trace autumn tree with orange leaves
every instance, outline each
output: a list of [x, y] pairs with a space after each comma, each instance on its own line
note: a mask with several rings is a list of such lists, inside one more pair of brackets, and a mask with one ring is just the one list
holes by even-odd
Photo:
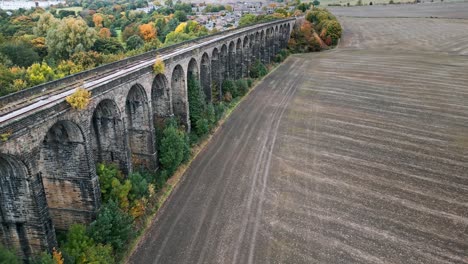
[[111, 36], [111, 31], [107, 28], [101, 28], [98, 34], [100, 38], [107, 39], [109, 39]]
[[101, 28], [103, 25], [103, 20], [104, 20], [102, 16], [102, 15], [95, 13], [97, 14], [94, 14], [92, 18], [96, 28]]
[[143, 24], [139, 26], [139, 34], [142, 38], [144, 41], [149, 42], [156, 38], [157, 32], [155, 27], [151, 24]]

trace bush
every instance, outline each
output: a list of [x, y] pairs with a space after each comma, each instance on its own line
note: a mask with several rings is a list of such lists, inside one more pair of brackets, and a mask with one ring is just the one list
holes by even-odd
[[9, 250], [2, 245], [0, 243], [0, 263], [17, 264], [21, 263], [17, 256], [16, 257], [15, 253]]
[[223, 116], [227, 108], [228, 107], [224, 104], [226, 103], [221, 102], [220, 103], [215, 105], [215, 108], [214, 106], [216, 120], [220, 120]]
[[66, 235], [66, 241], [62, 248], [65, 253], [76, 263], [84, 263], [86, 259], [86, 252], [88, 248], [96, 246], [94, 242], [87, 234], [85, 225], [75, 224], [71, 226]]
[[159, 158], [161, 165], [162, 169], [167, 171], [168, 175], [172, 175], [177, 169], [180, 164], [188, 159], [190, 152], [189, 142], [187, 137], [184, 132], [179, 130], [176, 126], [172, 125], [168, 125], [163, 132], [163, 137], [161, 141], [160, 157]]
[[236, 81], [236, 85], [238, 93], [238, 96], [243, 96], [248, 92], [249, 88], [247, 81], [245, 79], [241, 79]]
[[132, 188], [131, 180], [125, 180], [122, 174], [118, 169], [117, 165], [113, 164], [98, 164], [97, 168], [97, 172], [99, 179], [101, 190], [102, 199], [104, 203], [110, 201], [114, 201], [118, 202], [121, 209], [126, 210], [129, 208], [130, 204], [129, 198], [129, 194]]
[[129, 194], [129, 198], [132, 202], [142, 198], [148, 195], [148, 182], [146, 178], [139, 173], [137, 172], [129, 175], [129, 179], [132, 187]]
[[251, 66], [250, 71], [250, 77], [253, 78], [260, 78], [268, 74], [268, 71], [265, 65], [258, 60]]
[[249, 78], [247, 80], [248, 87], [251, 88], [253, 85], [253, 79]]
[[158, 74], [164, 74], [165, 70], [165, 64], [163, 60], [158, 56], [153, 66], [153, 73], [157, 75]]
[[117, 252], [124, 248], [127, 242], [131, 237], [133, 225], [133, 220], [131, 216], [122, 211], [114, 201], [109, 201], [108, 203], [101, 207], [100, 211], [95, 221], [91, 223], [88, 233], [95, 242], [111, 245]]
[[81, 110], [85, 109], [88, 105], [90, 101], [91, 96], [91, 92], [83, 88], [79, 88], [71, 95], [66, 97], [66, 100], [70, 105], [73, 109]]
[[[228, 79], [229, 80], [225, 80], [222, 85], [222, 92], [225, 96], [225, 100], [228, 93], [232, 96], [230, 97], [237, 97], [238, 95], [238, 90], [236, 84], [237, 83], [232, 80]], [[232, 100], [228, 100], [226, 101], [230, 101]]]

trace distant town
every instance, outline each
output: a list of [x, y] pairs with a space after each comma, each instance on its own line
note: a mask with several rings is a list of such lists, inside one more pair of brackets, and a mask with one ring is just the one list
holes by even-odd
[[[229, 2], [223, 5], [213, 5], [205, 3], [191, 3], [192, 7], [192, 15], [188, 16], [188, 20], [194, 20], [203, 25], [209, 30], [214, 30], [221, 31], [239, 26], [239, 21], [243, 14], [249, 13], [254, 15], [273, 14], [276, 8], [283, 8], [289, 12], [294, 12], [295, 8], [295, 1], [277, 2], [278, 1], [250, 2], [239, 2]], [[0, 2], [0, 9], [7, 10], [29, 9], [37, 7], [46, 8], [64, 8], [71, 7], [70, 2], [58, 0], [56, 1], [6, 1], [4, 0]], [[150, 13], [156, 10], [166, 7], [166, 3], [153, 2], [147, 2], [147, 4], [142, 7], [135, 8], [137, 11], [141, 11], [146, 13]]]

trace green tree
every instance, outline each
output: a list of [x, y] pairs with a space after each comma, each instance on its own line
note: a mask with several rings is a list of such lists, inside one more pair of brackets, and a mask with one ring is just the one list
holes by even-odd
[[87, 248], [85, 252], [85, 262], [83, 263], [90, 264], [99, 264], [103, 263], [108, 264], [114, 264], [115, 260], [112, 253], [112, 249], [111, 245], [106, 245], [98, 244], [94, 246]]
[[144, 45], [144, 41], [143, 40], [140, 36], [136, 35], [132, 35], [134, 36], [129, 37], [126, 42], [127, 50], [133, 50], [138, 49]]
[[95, 51], [104, 54], [116, 54], [122, 52], [124, 49], [120, 42], [114, 39], [108, 38], [110, 39], [98, 38], [91, 49]]
[[205, 98], [199, 83], [194, 76], [189, 76], [188, 83], [188, 90], [189, 110], [191, 123], [195, 132], [198, 136], [202, 136], [206, 134], [209, 130], [209, 124], [205, 118], [206, 106]]
[[86, 258], [86, 251], [90, 248], [95, 246], [93, 239], [88, 236], [86, 232], [86, 226], [78, 224], [73, 224], [70, 228], [67, 233], [65, 242], [62, 247], [62, 250], [68, 255], [74, 259], [76, 263], [84, 263]]
[[89, 27], [82, 18], [77, 18], [69, 17], [61, 20], [59, 24], [48, 32], [46, 39], [49, 55], [57, 59], [66, 59], [75, 53], [89, 50], [93, 45], [97, 38], [97, 34], [95, 30]]
[[164, 2], [166, 6], [171, 7], [173, 7], [174, 6], [173, 1], [173, 0], [165, 0], [165, 2]]
[[[57, 264], [51, 255], [45, 252], [44, 251], [41, 255], [31, 260], [30, 261], [31, 264]], [[0, 262], [1, 264], [1, 260]]]
[[253, 78], [259, 78], [264, 76], [269, 73], [265, 65], [258, 60], [251, 66], [250, 71], [250, 77]]
[[245, 26], [256, 23], [257, 22], [257, 18], [254, 14], [250, 14], [248, 13], [249, 14], [244, 14], [239, 21], [239, 26]]
[[38, 53], [34, 51], [33, 46], [22, 41], [16, 41], [14, 42], [9, 42], [5, 43], [0, 46], [0, 53], [7, 57], [14, 65], [21, 67], [28, 67], [34, 63], [40, 61]]
[[61, 20], [56, 19], [51, 13], [45, 13], [40, 16], [40, 17], [37, 23], [36, 22], [36, 26], [33, 30], [33, 31], [36, 36], [40, 36], [44, 37], [47, 35], [48, 31], [57, 26], [60, 21]]
[[161, 141], [160, 154], [159, 160], [163, 169], [167, 171], [169, 175], [173, 174], [181, 163], [188, 158], [189, 152], [189, 146], [187, 138], [184, 132], [179, 130], [176, 125], [172, 124], [168, 124], [163, 133], [163, 137]]
[[140, 173], [136, 172], [129, 175], [129, 179], [131, 183], [132, 187], [130, 191], [129, 196], [130, 201], [134, 201], [141, 198], [146, 196], [148, 193], [148, 180]]
[[184, 22], [188, 20], [186, 12], [184, 11], [179, 10], [174, 13], [174, 18], [175, 18], [181, 22]]
[[121, 174], [118, 169], [117, 165], [113, 164], [108, 164], [108, 165], [101, 163], [97, 165], [97, 172], [99, 180], [101, 193], [103, 202], [107, 202], [111, 198], [112, 184], [113, 179], [118, 178], [122, 178]]
[[131, 216], [122, 211], [119, 207], [115, 202], [111, 200], [101, 208], [99, 213], [95, 221], [90, 224], [89, 231], [89, 235], [95, 242], [112, 245], [113, 248], [117, 251], [119, 251], [125, 247], [127, 242], [130, 238], [132, 231], [133, 225], [133, 220]]

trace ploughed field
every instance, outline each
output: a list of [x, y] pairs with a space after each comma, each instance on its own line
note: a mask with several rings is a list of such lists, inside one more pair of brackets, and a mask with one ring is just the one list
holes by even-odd
[[185, 178], [166, 205], [130, 260], [131, 263], [430, 263], [468, 263], [468, 20], [415, 18], [360, 18], [347, 16], [339, 18], [346, 29], [338, 49], [326, 52], [292, 56], [272, 74], [267, 77], [238, 108], [192, 165]]

